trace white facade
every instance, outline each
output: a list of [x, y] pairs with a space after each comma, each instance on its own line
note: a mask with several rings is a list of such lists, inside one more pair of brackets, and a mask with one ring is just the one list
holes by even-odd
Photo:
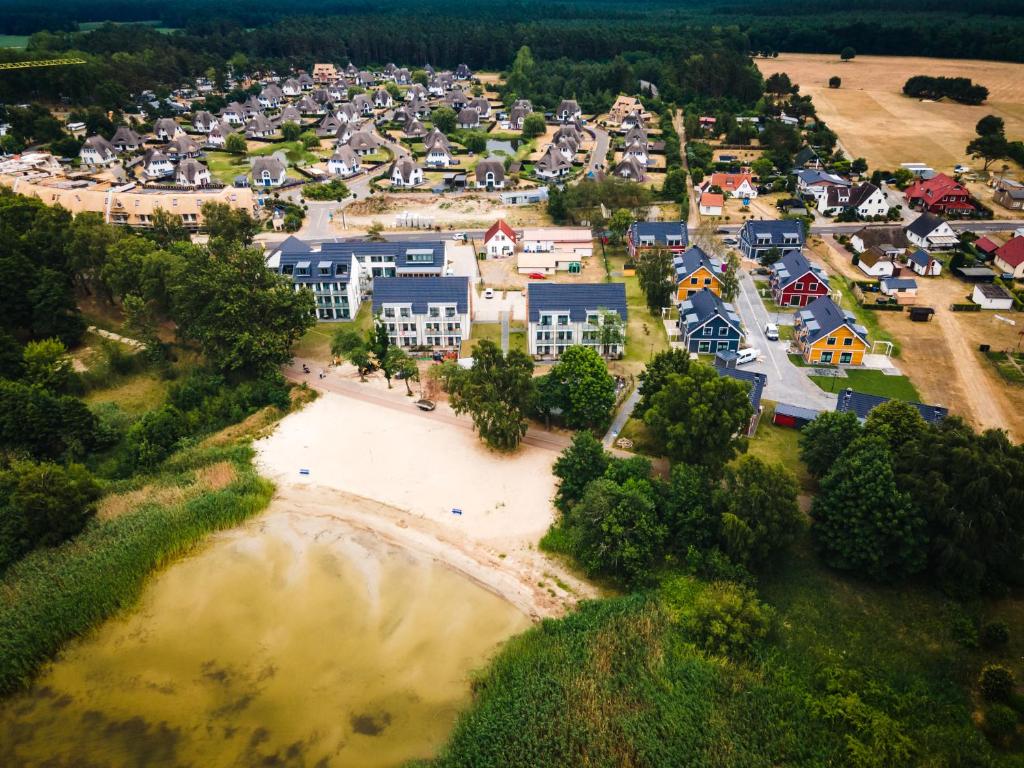
[[[1012, 308], [1013, 304], [1013, 299], [1004, 289], [994, 290], [1000, 287], [994, 285], [980, 284], [976, 285], [972, 293], [972, 300], [984, 309], [999, 310], [1008, 310]], [[991, 293], [999, 295], [986, 295]]]
[[469, 314], [460, 314], [456, 302], [448, 303], [440, 302], [428, 303], [426, 314], [414, 314], [411, 302], [383, 303], [380, 308], [379, 316], [388, 333], [391, 343], [404, 348], [424, 346], [459, 350], [462, 342], [470, 337], [471, 321]]
[[503, 231], [500, 228], [485, 244], [485, 250], [489, 258], [495, 258], [509, 256], [515, 252], [515, 242]]
[[[569, 309], [558, 311], [541, 311], [537, 321], [528, 322], [528, 346], [530, 355], [546, 358], [558, 358], [569, 346], [580, 345], [593, 348], [606, 357], [619, 358], [624, 352], [625, 325], [620, 323], [620, 334], [621, 342], [603, 347], [600, 342], [600, 328], [605, 319], [597, 309], [588, 311], [586, 319], [582, 321], [572, 321]], [[606, 318], [613, 322], [615, 318]]]
[[949, 248], [959, 242], [959, 238], [957, 234], [946, 221], [942, 221], [936, 228], [926, 235], [922, 237], [913, 232], [910, 228], [907, 228], [906, 234], [911, 243], [926, 249], [938, 249]]

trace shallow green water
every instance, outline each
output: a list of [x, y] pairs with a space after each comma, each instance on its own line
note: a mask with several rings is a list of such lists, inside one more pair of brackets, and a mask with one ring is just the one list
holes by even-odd
[[339, 524], [271, 513], [239, 530], [221, 536], [201, 552], [168, 568], [149, 585], [136, 612], [103, 625], [95, 634], [73, 645], [45, 671], [31, 690], [0, 704], [0, 766], [203, 766], [388, 766], [433, 753], [443, 742], [458, 712], [468, 703], [468, 673], [482, 665], [502, 640], [528, 627], [528, 619], [509, 604], [447, 568]]

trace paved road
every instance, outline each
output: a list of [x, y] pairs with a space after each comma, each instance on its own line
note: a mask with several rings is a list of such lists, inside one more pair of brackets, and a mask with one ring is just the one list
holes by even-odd
[[[949, 221], [950, 226], [957, 231], [995, 232], [1011, 230], [1024, 226], [1024, 220], [995, 220], [991, 221], [963, 220], [961, 221]], [[853, 234], [869, 224], [864, 222], [848, 223], [832, 223], [812, 224], [811, 229], [812, 234]], [[738, 233], [742, 225], [738, 224], [722, 225], [717, 229], [732, 234]], [[690, 226], [691, 234], [695, 228]]]
[[758, 294], [756, 285], [750, 275], [744, 271], [740, 281], [741, 292], [734, 303], [745, 328], [747, 346], [755, 347], [763, 353], [763, 359], [743, 367], [768, 375], [764, 396], [768, 399], [820, 410], [832, 410], [836, 400], [835, 396], [823, 391], [807, 377], [806, 370], [793, 365], [786, 352], [787, 343], [783, 341], [769, 341], [764, 334], [764, 326], [769, 322], [775, 322], [775, 317], [769, 314]]
[[607, 154], [610, 144], [610, 137], [607, 131], [595, 125], [589, 126], [595, 135], [595, 146], [590, 156], [587, 166], [587, 172], [595, 171], [598, 164], [607, 164]]
[[621, 432], [632, 413], [640, 397], [639, 388], [639, 383], [626, 399], [615, 416], [608, 430], [603, 439], [603, 442], [606, 447], [611, 447]]

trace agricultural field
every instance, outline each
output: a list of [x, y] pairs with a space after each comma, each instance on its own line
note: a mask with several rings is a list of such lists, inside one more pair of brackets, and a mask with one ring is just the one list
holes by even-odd
[[[945, 60], [921, 57], [859, 56], [848, 63], [831, 54], [789, 54], [773, 59], [757, 59], [756, 63], [763, 76], [785, 71], [803, 93], [811, 96], [821, 118], [838, 134], [841, 145], [850, 157], [864, 157], [872, 168], [894, 168], [905, 162], [924, 162], [941, 171], [949, 172], [956, 163], [969, 162], [963, 150], [974, 135], [974, 126], [981, 117], [992, 113], [1005, 119], [1008, 139], [1024, 138], [1024, 64], [967, 60]], [[989, 89], [989, 101], [979, 106], [962, 105], [951, 102], [927, 102], [902, 96], [901, 88], [907, 79], [918, 74], [953, 77], [967, 77]], [[840, 89], [828, 88], [828, 79], [833, 76], [842, 77]]]

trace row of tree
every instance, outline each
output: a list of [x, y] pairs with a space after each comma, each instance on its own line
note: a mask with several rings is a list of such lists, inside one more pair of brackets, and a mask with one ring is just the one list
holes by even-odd
[[883, 581], [895, 581], [924, 572], [955, 594], [995, 593], [1024, 583], [1024, 447], [1012, 444], [1001, 430], [987, 430], [979, 435], [959, 418], [949, 417], [933, 425], [925, 422], [915, 407], [896, 400], [873, 408], [863, 425], [850, 413], [824, 413], [804, 428], [801, 437], [801, 454], [810, 471], [820, 482], [820, 492], [813, 502], [814, 533], [824, 559], [832, 566]]

